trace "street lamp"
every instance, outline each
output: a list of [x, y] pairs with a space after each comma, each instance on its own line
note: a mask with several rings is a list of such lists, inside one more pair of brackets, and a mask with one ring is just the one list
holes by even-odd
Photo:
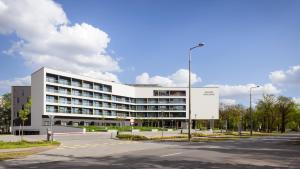
[[250, 136], [252, 136], [253, 130], [253, 122], [252, 107], [252, 89], [261, 87], [257, 85], [258, 86], [250, 87], [250, 111], [249, 109], [250, 113], [250, 128], [251, 126], [250, 132]]
[[199, 43], [199, 44], [189, 49], [189, 114], [188, 129], [188, 139], [190, 143], [191, 140], [191, 51], [196, 48], [204, 46], [204, 44], [203, 43]]

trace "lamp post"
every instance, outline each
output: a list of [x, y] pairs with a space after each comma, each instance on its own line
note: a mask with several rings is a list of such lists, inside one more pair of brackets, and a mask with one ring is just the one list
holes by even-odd
[[189, 49], [189, 64], [188, 62], [189, 66], [189, 114], [188, 129], [188, 140], [190, 143], [191, 139], [191, 51], [196, 48], [204, 46], [204, 44], [203, 43], [199, 43], [199, 44]]
[[251, 127], [250, 132], [250, 136], [252, 136], [253, 130], [253, 122], [252, 107], [252, 89], [260, 87], [261, 86], [256, 85], [258, 86], [250, 87], [250, 111], [249, 109], [250, 113], [250, 129]]

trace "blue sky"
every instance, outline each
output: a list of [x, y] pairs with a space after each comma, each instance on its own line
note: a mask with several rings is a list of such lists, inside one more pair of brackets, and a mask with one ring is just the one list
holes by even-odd
[[[267, 92], [286, 95], [290, 97], [300, 98], [299, 88], [300, 76], [300, 52], [299, 48], [300, 44], [300, 1], [294, 0], [253, 0], [249, 1], [231, 0], [190, 1], [168, 0], [161, 1], [155, 0], [129, 0], [123, 1], [111, 0], [89, 1], [56, 0], [54, 4], [59, 4], [68, 21], [67, 26], [72, 27], [76, 24], [86, 23], [106, 33], [109, 38], [109, 42], [105, 41], [105, 54], [114, 60], [115, 69], [106, 69], [98, 68], [103, 72], [112, 73], [122, 83], [146, 82], [153, 83], [158, 81], [171, 80], [171, 85], [177, 85], [180, 78], [184, 77], [184, 72], [176, 74], [178, 70], [187, 68], [187, 61], [188, 49], [199, 42], [205, 42], [205, 47], [193, 50], [192, 71], [196, 75], [194, 86], [218, 85], [225, 94], [221, 98], [234, 100], [238, 103], [245, 103], [247, 95], [245, 89], [254, 84], [264, 86], [260, 94]], [[0, 84], [22, 83], [27, 80], [17, 80], [14, 78], [22, 78], [27, 76], [39, 66], [53, 66], [47, 62], [28, 62], [28, 54], [22, 50], [8, 54], [4, 52], [0, 53], [1, 67]], [[10, 27], [6, 26], [10, 23], [8, 19], [0, 24], [0, 51], [7, 51], [16, 42], [24, 39], [24, 43], [33, 41], [20, 29], [23, 25], [15, 24]], [[11, 33], [1, 33], [1, 25], [6, 29], [10, 29]], [[16, 5], [3, 0], [7, 7]], [[4, 93], [8, 88], [1, 86], [0, 92]], [[36, 21], [34, 17], [30, 26], [35, 27]], [[149, 76], [135, 80], [144, 73]], [[5, 16], [5, 12], [1, 12], [0, 4], [0, 18]], [[63, 17], [59, 16], [60, 22], [64, 24]], [[66, 70], [80, 72], [72, 68]], [[96, 68], [89, 70], [96, 71], [97, 66], [92, 65]], [[57, 50], [53, 46], [50, 50]]]

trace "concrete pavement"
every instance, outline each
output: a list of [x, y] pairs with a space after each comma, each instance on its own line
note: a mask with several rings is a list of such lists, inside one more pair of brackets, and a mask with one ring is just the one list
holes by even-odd
[[246, 139], [230, 141], [214, 142], [185, 143], [179, 142], [142, 142], [122, 141], [111, 139], [109, 134], [72, 135], [56, 136], [56, 138], [63, 143], [59, 148], [44, 152], [21, 159], [17, 159], [0, 162], [0, 168], [41, 168], [45, 169], [62, 168], [87, 168], [91, 169], [96, 168], [114, 169], [135, 168], [163, 168], [167, 169], [212, 168], [263, 168], [299, 168], [300, 164], [300, 145], [296, 143], [300, 138], [300, 134], [296, 133], [278, 137], [269, 137]]

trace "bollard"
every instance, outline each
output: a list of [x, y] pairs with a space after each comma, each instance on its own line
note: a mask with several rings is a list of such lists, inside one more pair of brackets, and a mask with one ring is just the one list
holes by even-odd
[[50, 132], [48, 128], [47, 127], [46, 133], [47, 137], [47, 141], [50, 141]]

